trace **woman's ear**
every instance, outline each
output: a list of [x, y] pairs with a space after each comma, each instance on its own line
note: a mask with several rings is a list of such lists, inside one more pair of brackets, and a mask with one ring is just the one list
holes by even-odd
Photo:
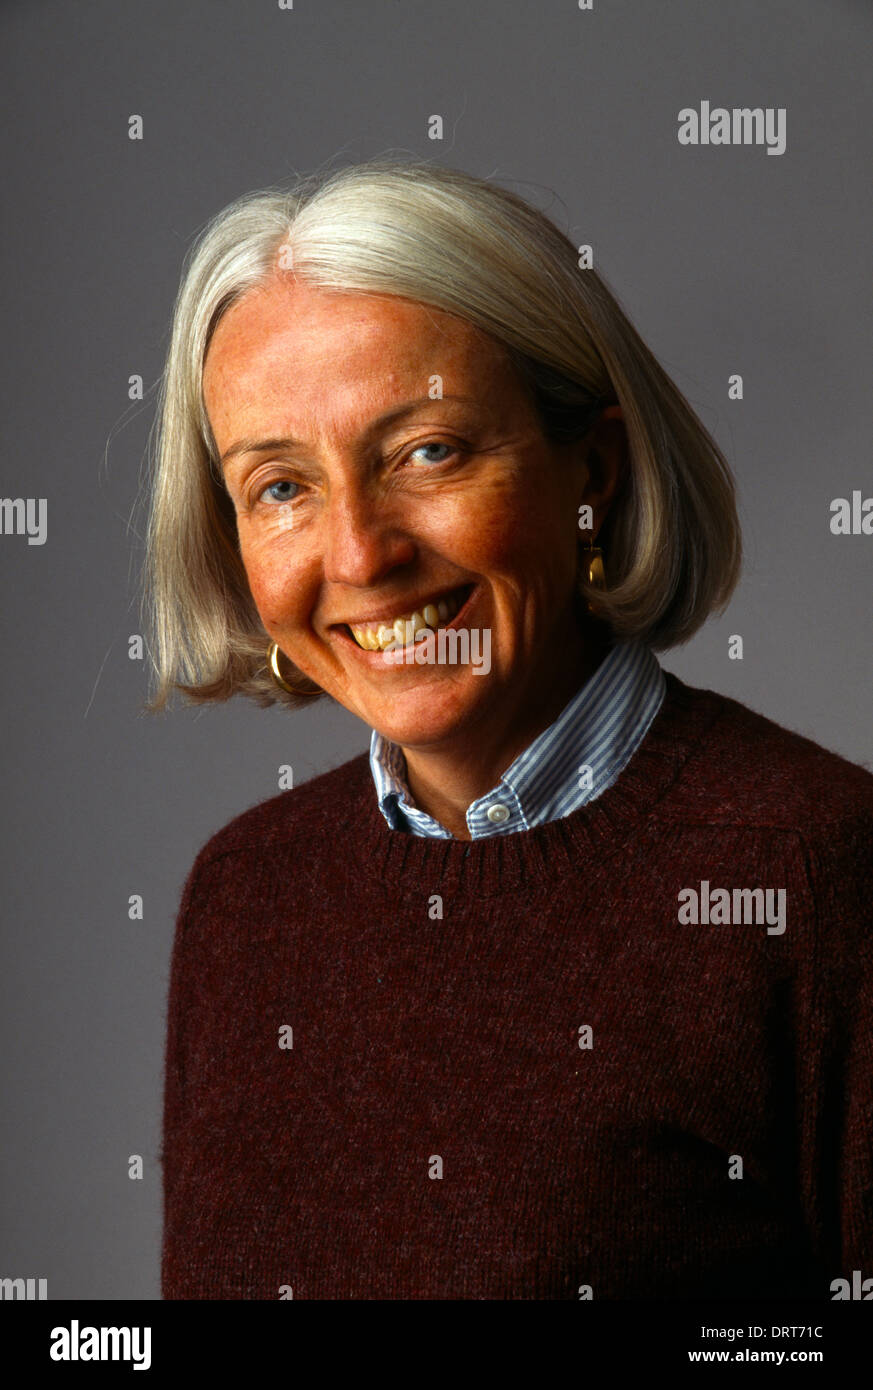
[[596, 529], [601, 525], [606, 512], [624, 477], [628, 465], [629, 453], [626, 429], [620, 405], [614, 405], [606, 408], [598, 418], [588, 435], [588, 446], [585, 458], [588, 475], [581, 500], [592, 507], [596, 518]]

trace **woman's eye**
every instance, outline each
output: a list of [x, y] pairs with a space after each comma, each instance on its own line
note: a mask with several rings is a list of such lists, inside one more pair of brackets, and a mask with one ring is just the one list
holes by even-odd
[[427, 463], [440, 463], [446, 461], [446, 458], [456, 452], [454, 448], [447, 444], [436, 441], [431, 441], [419, 446], [418, 446], [410, 453], [409, 458], [414, 458], [415, 455], [423, 451], [434, 450], [444, 450], [447, 452], [441, 457], [435, 457], [432, 455], [423, 460]]
[[300, 485], [288, 479], [282, 479], [266, 485], [259, 494], [259, 500], [278, 503], [294, 500]]

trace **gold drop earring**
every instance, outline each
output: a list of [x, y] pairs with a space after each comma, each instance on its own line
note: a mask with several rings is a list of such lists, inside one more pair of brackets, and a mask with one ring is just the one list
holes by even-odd
[[[592, 588], [602, 591], [606, 590], [606, 581], [602, 548], [587, 541], [582, 544], [582, 561], [587, 582]], [[588, 612], [596, 616], [597, 612], [596, 606], [588, 600], [587, 606]]]

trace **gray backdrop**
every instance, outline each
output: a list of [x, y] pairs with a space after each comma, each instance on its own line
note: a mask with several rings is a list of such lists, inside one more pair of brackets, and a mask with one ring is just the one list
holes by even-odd
[[[318, 167], [403, 151], [497, 178], [547, 208], [574, 240], [593, 242], [597, 267], [726, 452], [738, 479], [747, 552], [743, 582], [726, 616], [662, 662], [688, 682], [720, 690], [858, 762], [871, 763], [871, 537], [831, 535], [829, 504], [836, 496], [871, 495], [871, 298], [873, 5], [855, 0], [597, 0], [589, 13], [570, 0], [295, 0], [291, 11], [270, 0], [95, 0], [7, 2], [1, 7], [5, 388], [1, 496], [47, 498], [46, 543], [0, 534], [5, 773], [2, 1174], [1, 1277], [47, 1277], [49, 1298], [159, 1297], [161, 1088], [169, 953], [181, 886], [200, 845], [237, 812], [276, 793], [278, 765], [292, 763], [298, 783], [366, 748], [367, 729], [327, 701], [297, 715], [242, 702], [145, 716], [146, 663], [128, 659], [128, 637], [143, 630], [139, 610], [145, 450], [182, 256], [203, 222], [240, 193]], [[689, 148], [677, 143], [677, 112], [706, 98], [714, 105], [786, 108], [787, 152], [768, 156], [765, 146]], [[146, 401], [128, 401], [128, 377], [141, 373]], [[729, 661], [727, 637], [744, 636], [745, 660]], [[743, 375], [745, 399], [728, 400], [728, 376]], [[431, 114], [444, 116], [445, 140], [427, 139]], [[128, 920], [128, 897], [143, 894], [144, 920]], [[144, 140], [128, 140], [128, 116], [143, 116]], [[144, 1179], [128, 1178], [129, 1155], [143, 1155]]]

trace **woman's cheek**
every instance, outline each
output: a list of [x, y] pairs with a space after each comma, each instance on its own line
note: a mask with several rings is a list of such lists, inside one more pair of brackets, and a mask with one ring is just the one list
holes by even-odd
[[238, 526], [240, 551], [253, 600], [264, 623], [268, 626], [267, 613], [273, 613], [276, 626], [288, 620], [288, 598], [300, 589], [301, 554], [299, 546], [293, 546], [294, 524], [289, 508], [276, 508], [283, 513], [282, 517], [259, 519], [255, 522], [243, 519]]
[[524, 539], [524, 518], [522, 509], [506, 513], [486, 491], [479, 495], [468, 492], [464, 496], [447, 500], [444, 505], [433, 507], [419, 518], [418, 537], [463, 567], [482, 572], [493, 561], [498, 561], [515, 552]]

